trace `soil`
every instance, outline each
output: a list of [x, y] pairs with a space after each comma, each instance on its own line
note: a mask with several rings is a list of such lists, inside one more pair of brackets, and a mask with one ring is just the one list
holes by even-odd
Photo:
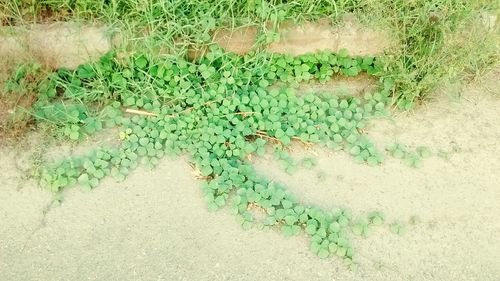
[[[383, 53], [386, 49], [390, 48], [392, 44], [389, 31], [371, 28], [360, 24], [354, 19], [347, 18], [336, 27], [332, 27], [329, 20], [323, 20], [313, 23], [306, 23], [299, 25], [295, 25], [292, 23], [284, 23], [276, 30], [280, 35], [280, 39], [276, 42], [270, 44], [267, 49], [269, 52], [298, 55], [326, 50], [337, 52], [342, 49], [347, 49], [351, 55], [378, 55]], [[258, 35], [258, 29], [254, 26], [245, 26], [234, 29], [223, 29], [214, 33], [214, 41], [226, 50], [239, 54], [244, 54], [253, 49]]]
[[55, 69], [63, 67], [72, 69], [83, 63], [97, 59], [107, 52], [111, 50], [112, 46], [111, 33], [109, 28], [104, 26], [86, 26], [76, 23], [69, 22], [65, 23], [37, 24], [29, 26], [15, 27], [5, 27], [0, 30], [0, 57], [11, 57], [12, 63], [20, 63], [27, 58], [36, 61], [45, 66]]
[[350, 55], [378, 55], [391, 46], [390, 34], [386, 31], [363, 26], [353, 19], [347, 19], [338, 27], [332, 28], [329, 22], [325, 20], [314, 23], [308, 23], [299, 26], [291, 24], [283, 26], [279, 31], [281, 37], [279, 41], [271, 44], [268, 49], [270, 52], [281, 53], [289, 53], [293, 55], [299, 55], [308, 53], [312, 53], [323, 50], [330, 50], [337, 52], [342, 49], [348, 49]]
[[258, 33], [258, 28], [255, 26], [244, 26], [233, 29], [222, 29], [214, 32], [213, 37], [214, 42], [217, 42], [221, 47], [227, 51], [233, 52], [242, 56], [252, 50], [256, 41]]

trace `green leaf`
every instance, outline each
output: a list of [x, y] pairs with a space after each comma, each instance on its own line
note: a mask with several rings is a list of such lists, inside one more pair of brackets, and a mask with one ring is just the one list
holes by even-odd
[[316, 159], [312, 158], [304, 158], [302, 161], [302, 166], [308, 169], [310, 169], [317, 165], [317, 163]]
[[90, 186], [93, 188], [95, 188], [98, 184], [99, 182], [97, 178], [91, 178], [89, 181]]
[[80, 136], [80, 133], [77, 131], [71, 131], [69, 134], [69, 138], [72, 140], [79, 140]]
[[91, 191], [92, 187], [91, 187], [90, 183], [86, 182], [88, 183], [81, 184], [81, 186], [80, 186], [83, 191], [87, 192]]
[[330, 253], [328, 249], [320, 248], [318, 251], [317, 256], [323, 259], [329, 258], [327, 257], [331, 254]]
[[338, 55], [338, 56], [343, 58], [348, 57], [348, 50], [344, 48], [343, 48], [339, 50]]
[[212, 174], [213, 172], [213, 170], [211, 166], [210, 165], [206, 165], [202, 167], [200, 171], [203, 176], [208, 176]]
[[318, 242], [314, 241], [312, 241], [310, 245], [310, 248], [313, 253], [318, 254], [321, 248], [320, 244]]
[[78, 182], [83, 185], [83, 184], [87, 184], [89, 181], [89, 175], [85, 173], [81, 174], [78, 178]]
[[225, 200], [224, 196], [220, 195], [222, 196], [217, 196], [214, 201], [216, 205], [220, 207], [224, 205], [225, 205]]
[[147, 67], [148, 61], [146, 57], [145, 56], [141, 56], [137, 58], [136, 58], [134, 62], [135, 62], [135, 65], [141, 69], [145, 69]]
[[289, 225], [291, 225], [295, 224], [298, 220], [296, 216], [289, 215], [285, 217], [285, 223]]
[[403, 235], [405, 233], [405, 229], [402, 223], [397, 221], [395, 222], [393, 222], [389, 227], [391, 232], [398, 235]]
[[336, 252], [337, 256], [342, 257], [344, 257], [347, 253], [347, 248], [343, 247], [338, 247]]
[[363, 231], [363, 226], [359, 225], [355, 225], [354, 227], [353, 225], [353, 232], [358, 235], [362, 235]]
[[341, 229], [341, 225], [337, 222], [332, 222], [329, 227], [330, 232], [334, 233], [338, 233]]
[[263, 88], [267, 88], [269, 86], [269, 82], [267, 80], [263, 79], [259, 81], [259, 86]]
[[305, 229], [306, 233], [310, 235], [314, 235], [316, 232], [317, 226], [312, 224], [308, 224]]
[[284, 209], [289, 209], [293, 207], [293, 203], [291, 201], [284, 199], [282, 201], [281, 199], [281, 204], [282, 204]]
[[361, 151], [360, 147], [358, 146], [354, 146], [350, 149], [350, 153], [355, 156], [359, 155], [359, 154]]
[[368, 219], [370, 223], [375, 225], [379, 225], [383, 224], [384, 220], [385, 220], [384, 216], [381, 212], [375, 211], [368, 214]]
[[80, 65], [77, 69], [77, 75], [79, 78], [86, 79], [94, 78], [96, 75], [96, 74], [93, 68], [94, 67], [89, 64], [83, 64], [85, 65]]
[[244, 221], [242, 224], [243, 229], [248, 230], [252, 228], [253, 224], [251, 221]]
[[332, 243], [329, 243], [328, 249], [330, 253], [334, 254], [336, 253], [338, 249], [338, 245], [336, 243], [330, 242]]
[[429, 148], [425, 146], [421, 146], [417, 148], [417, 152], [419, 156], [423, 158], [427, 158], [431, 156], [432, 154]]

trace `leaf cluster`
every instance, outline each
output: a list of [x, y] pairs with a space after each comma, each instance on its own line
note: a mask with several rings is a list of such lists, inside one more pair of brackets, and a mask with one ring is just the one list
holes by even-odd
[[[280, 228], [285, 235], [296, 235], [303, 232], [311, 236], [311, 250], [320, 257], [337, 256], [344, 257], [349, 264], [353, 264], [353, 250], [349, 242], [347, 229], [351, 221], [351, 213], [342, 209], [327, 211], [311, 206], [303, 205], [281, 185], [257, 174], [246, 158], [252, 154], [263, 155], [272, 144], [277, 158], [284, 163], [284, 168], [291, 173], [297, 165], [286, 151], [293, 140], [347, 151], [359, 161], [378, 166], [383, 160], [381, 154], [369, 140], [360, 133], [370, 117], [385, 110], [387, 90], [383, 87], [370, 98], [338, 97], [331, 93], [297, 94], [292, 87], [269, 87], [277, 82], [288, 83], [314, 79], [326, 80], [333, 74], [352, 76], [362, 71], [373, 72], [376, 68], [376, 60], [372, 58], [350, 57], [344, 52], [338, 54], [326, 53], [293, 57], [269, 54], [259, 58], [229, 54], [214, 46], [207, 55], [192, 63], [177, 57], [152, 58], [142, 54], [120, 61], [109, 54], [95, 64], [81, 66], [72, 73], [61, 70], [51, 83], [61, 95], [55, 102], [48, 98], [39, 106], [51, 106], [44, 116], [64, 116], [70, 139], [81, 138], [81, 124], [88, 124], [90, 118], [102, 125], [120, 126], [120, 144], [118, 148], [99, 149], [89, 155], [64, 160], [43, 170], [41, 181], [52, 190], [57, 191], [77, 183], [86, 190], [94, 188], [106, 176], [111, 175], [121, 180], [142, 161], [152, 168], [166, 155], [188, 154], [203, 180], [202, 189], [209, 208], [214, 211], [230, 202], [234, 213], [239, 215], [243, 228], [250, 228], [255, 222], [264, 228]], [[97, 120], [85, 107], [62, 102], [81, 100], [85, 104], [104, 103]], [[119, 111], [121, 107], [147, 111], [154, 115], [148, 116], [140, 115], [126, 116]], [[266, 218], [258, 223], [251, 213], [254, 208], [266, 213]], [[316, 164], [313, 159], [304, 159], [303, 165], [310, 168]], [[334, 70], [325, 74], [325, 69]], [[94, 97], [97, 92], [102, 98]]]

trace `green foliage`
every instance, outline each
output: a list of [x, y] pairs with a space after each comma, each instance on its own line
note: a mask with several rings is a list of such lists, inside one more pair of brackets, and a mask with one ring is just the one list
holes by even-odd
[[396, 221], [389, 225], [389, 227], [391, 232], [398, 235], [402, 235], [404, 234], [406, 230], [403, 224], [404, 223], [398, 222], [400, 221]]
[[[104, 124], [121, 127], [120, 135], [121, 143], [118, 148], [101, 148], [88, 155], [68, 159], [42, 169], [41, 182], [55, 192], [78, 183], [85, 191], [95, 188], [103, 177], [110, 175], [122, 181], [128, 173], [142, 162], [153, 168], [165, 154], [174, 155], [189, 154], [203, 179], [202, 190], [210, 210], [216, 210], [230, 202], [232, 212], [240, 216], [242, 228], [248, 229], [256, 224], [262, 228], [279, 227], [283, 234], [290, 236], [305, 232], [311, 236], [311, 249], [321, 258], [332, 256], [343, 257], [348, 265], [354, 267], [353, 257], [354, 253], [348, 239], [347, 230], [351, 223], [351, 213], [343, 208], [327, 211], [311, 206], [303, 205], [281, 185], [259, 175], [246, 160], [249, 154], [263, 154], [273, 144], [275, 156], [291, 174], [297, 165], [286, 151], [293, 140], [345, 150], [362, 163], [377, 165], [383, 161], [381, 154], [369, 140], [359, 132], [375, 113], [383, 114], [388, 96], [384, 85], [375, 93], [373, 99], [341, 98], [328, 93], [297, 95], [293, 88], [285, 87], [268, 89], [270, 85], [279, 81], [287, 83], [313, 79], [331, 79], [322, 75], [321, 68], [338, 68], [337, 75], [353, 75], [352, 67], [357, 64], [356, 73], [377, 71], [376, 58], [351, 58], [345, 54], [321, 53], [296, 57], [270, 54], [253, 59], [252, 55], [241, 57], [226, 53], [214, 46], [207, 55], [195, 62], [189, 62], [176, 57], [150, 58], [145, 55], [139, 55], [119, 63], [109, 54], [95, 64], [79, 67], [75, 72], [61, 71], [50, 81], [61, 95], [58, 99], [46, 99], [38, 103], [38, 108], [47, 109], [43, 116], [48, 120], [58, 120], [65, 125], [64, 130], [70, 139], [78, 139], [97, 130]], [[105, 97], [99, 116], [93, 116], [77, 99], [87, 104], [97, 102], [96, 91]], [[150, 112], [149, 116], [142, 115], [124, 116], [119, 110], [120, 106]], [[248, 209], [256, 208], [266, 214], [265, 220], [257, 221]], [[368, 234], [369, 227], [367, 222], [353, 230], [364, 236]], [[306, 167], [313, 167], [316, 163], [315, 159], [307, 158], [301, 162]], [[369, 223], [381, 220], [374, 217]], [[367, 111], [367, 104], [373, 109]]]
[[315, 158], [311, 158], [310, 157], [302, 159], [301, 163], [303, 167], [308, 168], [306, 169], [311, 169], [317, 165], [317, 160]]
[[364, 220], [358, 220], [352, 227], [352, 232], [356, 234], [366, 238], [369, 234], [371, 229], [370, 230], [370, 225], [368, 221]]
[[379, 211], [373, 211], [369, 213], [368, 213], [366, 217], [367, 218], [361, 218], [357, 219], [355, 223], [353, 224], [351, 228], [352, 232], [356, 234], [365, 238], [368, 237], [371, 232], [373, 226], [379, 226], [383, 224], [385, 220], [385, 218], [384, 214]]
[[400, 159], [404, 159], [408, 153], [408, 151], [407, 147], [398, 143], [395, 143], [387, 147], [387, 151], [394, 157]]
[[[153, 0], [116, 0], [112, 1], [90, 0], [81, 1], [67, 0], [49, 0], [31, 2], [16, 0], [3, 7], [6, 22], [24, 19], [25, 18], [40, 17], [48, 10], [56, 16], [105, 21], [129, 24], [134, 31], [155, 26], [158, 29], [154, 35], [158, 36], [171, 35], [164, 40], [173, 40], [173, 38], [179, 37], [187, 41], [206, 42], [210, 40], [210, 33], [217, 28], [233, 24], [240, 24], [250, 22], [264, 22], [269, 21], [276, 23], [287, 20], [308, 19], [317, 19], [326, 15], [334, 17], [342, 13], [355, 11], [363, 7], [356, 1], [342, 1], [333, 5], [327, 2], [296, 1], [298, 2], [256, 0], [244, 1], [220, 0], [207, 0], [203, 1], [195, 0], [186, 1], [182, 0], [172, 0], [167, 3]], [[266, 39], [270, 43], [279, 35], [271, 31], [266, 31]], [[169, 45], [175, 42], [166, 41]]]
[[427, 158], [431, 156], [432, 154], [432, 153], [428, 147], [424, 146], [419, 146], [418, 148], [417, 146], [416, 153], [422, 158]]
[[398, 143], [394, 143], [386, 148], [390, 155], [396, 158], [404, 160], [407, 165], [411, 167], [418, 168], [423, 165], [422, 159], [426, 158], [431, 156], [431, 152], [427, 147], [421, 146], [417, 148], [415, 152], [411, 152], [406, 146]]
[[0, 119], [0, 139], [6, 136], [14, 136], [19, 134], [24, 131], [32, 119], [31, 112], [33, 103], [37, 100], [37, 90], [41, 83], [45, 79], [46, 74], [41, 65], [34, 63], [17, 65], [10, 76], [4, 81], [3, 77], [0, 77], [0, 107], [3, 113]]
[[418, 168], [422, 166], [422, 160], [420, 156], [418, 154], [414, 153], [409, 153], [406, 157], [406, 159], [405, 159], [408, 166]]
[[400, 0], [396, 1], [372, 1], [369, 6], [370, 15], [375, 16], [377, 24], [384, 24], [392, 29], [402, 47], [393, 49], [384, 59], [385, 69], [384, 78], [390, 78], [395, 82], [392, 90], [395, 105], [402, 109], [409, 109], [417, 105], [418, 101], [430, 95], [437, 85], [447, 79], [454, 78], [466, 71], [472, 72], [473, 76], [478, 75], [484, 69], [498, 64], [499, 58], [497, 48], [498, 40], [493, 39], [498, 31], [498, 27], [492, 32], [485, 32], [486, 28], [476, 28], [478, 21], [484, 11], [493, 15], [498, 14], [498, 2], [492, 1], [469, 1], [465, 0], [451, 1], [432, 0], [428, 1], [413, 1], [409, 3]]
[[368, 214], [368, 222], [371, 224], [375, 225], [379, 225], [383, 224], [385, 220], [385, 216], [381, 212], [377, 211], [373, 211]]

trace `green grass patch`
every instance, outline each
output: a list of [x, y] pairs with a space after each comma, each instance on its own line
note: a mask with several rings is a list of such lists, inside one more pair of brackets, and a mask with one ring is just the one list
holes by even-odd
[[396, 46], [387, 52], [384, 61], [386, 70], [385, 75], [395, 81], [392, 93], [394, 98], [393, 103], [404, 109], [412, 108], [415, 103], [430, 94], [439, 82], [465, 74], [474, 77], [497, 65], [499, 60], [498, 39], [498, 25], [489, 31], [482, 23], [486, 17], [498, 15], [498, 4], [494, 1], [452, 1], [448, 0], [382, 1], [351, 0], [335, 1], [317, 1], [303, 0], [290, 2], [258, 0], [238, 1], [233, 0], [211, 1], [190, 0], [158, 1], [154, 0], [138, 1], [121, 0], [107, 1], [87, 0], [83, 1], [65, 0], [55, 0], [29, 1], [15, 0], [4, 6], [0, 15], [4, 24], [14, 24], [51, 19], [78, 20], [107, 23], [120, 29], [133, 49], [155, 51], [166, 48], [179, 55], [186, 54], [188, 46], [210, 44], [212, 32], [219, 28], [252, 25], [260, 26], [262, 31], [260, 43], [265, 44], [277, 39], [272, 30], [287, 20], [298, 24], [306, 20], [313, 21], [325, 17], [331, 19], [332, 23], [338, 22], [348, 13], [354, 14], [366, 24], [388, 29], [394, 36]]

